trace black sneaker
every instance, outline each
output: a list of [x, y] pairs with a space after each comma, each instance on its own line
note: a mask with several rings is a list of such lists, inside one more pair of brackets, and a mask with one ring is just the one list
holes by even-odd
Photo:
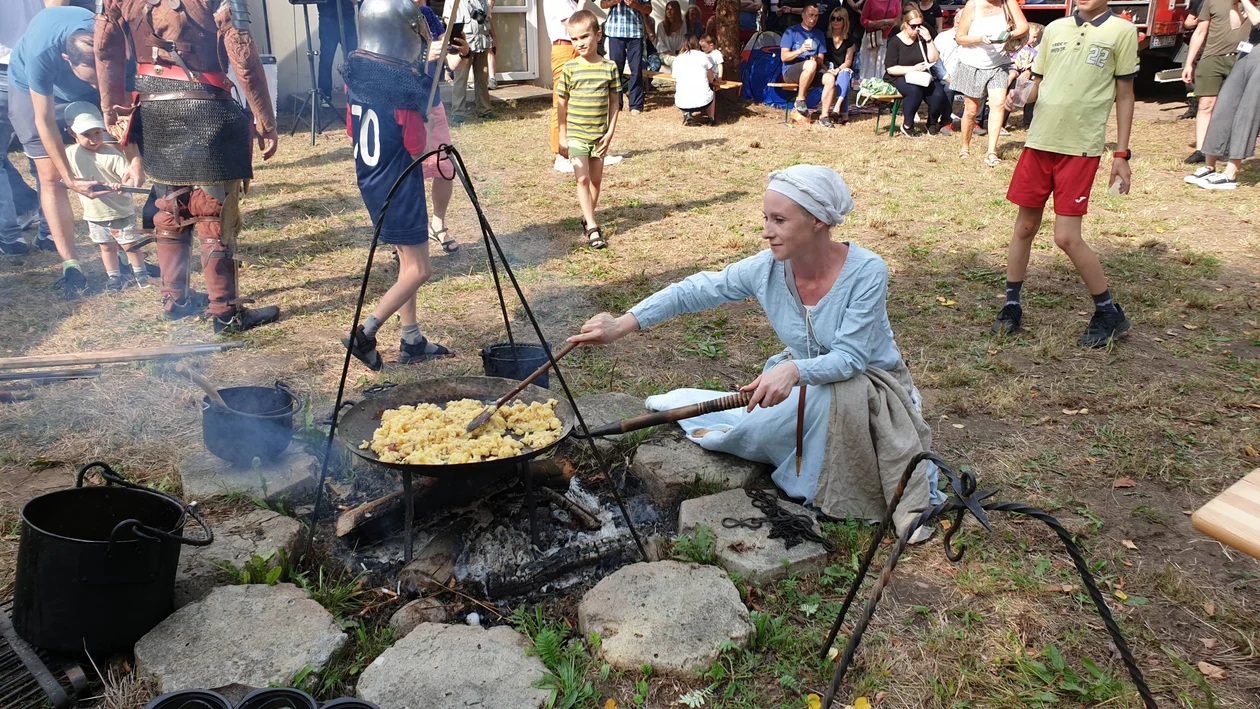
[[1003, 336], [1012, 334], [1021, 328], [1022, 318], [1022, 305], [1015, 303], [1006, 303], [1002, 309], [990, 329], [990, 334]]
[[18, 241], [10, 243], [6, 242], [0, 242], [0, 254], [9, 255], [24, 255], [29, 253], [29, 247], [23, 239]]
[[1184, 164], [1200, 164], [1206, 162], [1206, 156], [1199, 150], [1195, 150], [1191, 155], [1184, 160]]
[[900, 128], [900, 134], [903, 136], [912, 138], [921, 136], [920, 134], [915, 128], [907, 126], [903, 124]]
[[1129, 331], [1131, 324], [1121, 308], [1117, 305], [1115, 311], [1100, 311], [1096, 310], [1085, 332], [1078, 340], [1078, 345], [1094, 348], [1106, 347], [1112, 340], [1121, 336]]
[[835, 126], [830, 116], [825, 116], [820, 119], [819, 125], [825, 128], [831, 128]]
[[107, 291], [114, 292], [121, 292], [126, 286], [130, 278], [121, 274], [117, 275], [112, 275], [108, 276], [107, 282], [105, 287]]
[[940, 129], [937, 125], [933, 124], [928, 124], [927, 131], [928, 135], [932, 136], [936, 136], [940, 134]]
[[237, 312], [229, 318], [213, 317], [213, 328], [215, 333], [236, 333], [245, 331], [264, 324], [275, 322], [279, 316], [279, 306], [266, 306], [259, 308], [238, 308]]
[[350, 347], [352, 355], [373, 371], [380, 371], [384, 365], [377, 349], [376, 338], [367, 336], [361, 324], [354, 332], [354, 342], [352, 346], [349, 336], [341, 339], [343, 346]]
[[987, 136], [988, 130], [982, 126], [976, 125], [973, 131], [973, 135], [982, 137]]
[[57, 252], [57, 248], [53, 239], [47, 237], [39, 236], [36, 240], [35, 245], [41, 250], [49, 252]]
[[423, 336], [418, 343], [411, 344], [404, 341], [400, 342], [399, 364], [405, 364], [419, 362], [450, 356], [455, 354], [444, 347], [428, 341]]
[[64, 270], [63, 277], [57, 282], [61, 284], [64, 290], [65, 299], [68, 301], [77, 299], [83, 292], [87, 290], [88, 282], [81, 270], [77, 268], [70, 268]]

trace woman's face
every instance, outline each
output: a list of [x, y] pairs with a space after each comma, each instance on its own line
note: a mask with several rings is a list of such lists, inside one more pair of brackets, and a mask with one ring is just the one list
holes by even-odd
[[826, 236], [827, 226], [817, 219], [789, 197], [775, 191], [767, 190], [763, 198], [764, 231], [763, 237], [767, 242], [776, 261], [784, 261], [804, 252], [813, 240]]
[[829, 29], [832, 34], [844, 34], [848, 32], [845, 23], [847, 13], [843, 10], [834, 10], [829, 17]]
[[691, 23], [699, 23], [701, 20], [701, 12], [698, 6], [693, 5], [688, 8], [686, 15], [687, 21]]
[[910, 37], [915, 37], [923, 26], [924, 21], [922, 16], [911, 14], [903, 20], [903, 29], [906, 35]]
[[673, 21], [677, 21], [681, 19], [680, 5], [676, 2], [671, 2], [667, 4], [665, 14], [667, 19]]

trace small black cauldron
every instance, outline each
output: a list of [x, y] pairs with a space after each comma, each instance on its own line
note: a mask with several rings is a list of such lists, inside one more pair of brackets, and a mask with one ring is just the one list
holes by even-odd
[[265, 462], [275, 459], [285, 452], [292, 438], [293, 415], [302, 407], [289, 386], [277, 381], [274, 388], [246, 386], [220, 389], [219, 393], [230, 408], [226, 409], [203, 397], [202, 403], [204, 444], [209, 451], [220, 458], [240, 466], [250, 466], [255, 457]]

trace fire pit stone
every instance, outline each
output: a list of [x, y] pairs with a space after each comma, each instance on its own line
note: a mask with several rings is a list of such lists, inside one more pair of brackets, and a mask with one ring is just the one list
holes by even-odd
[[682, 495], [684, 488], [698, 480], [717, 485], [724, 489], [742, 488], [751, 485], [768, 472], [768, 466], [729, 455], [705, 450], [695, 443], [681, 438], [659, 437], [639, 446], [635, 454], [631, 471], [633, 475], [643, 481], [652, 497], [658, 504], [671, 505]]
[[282, 497], [304, 501], [312, 499], [318, 478], [316, 459], [296, 443], [276, 460], [263, 463], [257, 468], [250, 466], [238, 466], [223, 460], [202, 449], [191, 450], [180, 462], [179, 471], [185, 498], [202, 500], [225, 496], [232, 492], [242, 492], [261, 498], [273, 499]]
[[[295, 519], [270, 510], [254, 509], [241, 516], [215, 522], [215, 541], [208, 547], [189, 547], [183, 550], [175, 582], [175, 607], [179, 608], [204, 597], [217, 586], [233, 582], [219, 565], [224, 561], [243, 568], [253, 555], [264, 556], [282, 548], [292, 557], [302, 530], [301, 524]], [[279, 561], [274, 555], [271, 560], [273, 566]]]
[[471, 626], [422, 623], [384, 652], [364, 670], [356, 686], [357, 696], [385, 708], [464, 709], [471, 707], [514, 709], [539, 709], [547, 701], [549, 691], [532, 686], [547, 672], [538, 657], [525, 654], [528, 644], [524, 636], [507, 626], [497, 626], [488, 630]]
[[[764, 583], [795, 574], [822, 570], [826, 564], [827, 552], [821, 544], [806, 540], [788, 549], [782, 539], [771, 539], [769, 524], [755, 530], [745, 527], [726, 528], [723, 524], [725, 518], [743, 519], [763, 517], [764, 513], [756, 508], [744, 490], [731, 490], [713, 495], [686, 500], [681, 504], [679, 516], [679, 533], [692, 533], [700, 525], [706, 526], [712, 530], [716, 538], [716, 553], [718, 561], [726, 570], [758, 583]], [[780, 504], [787, 512], [813, 517], [804, 507], [781, 499]], [[814, 531], [821, 533], [815, 520]]]
[[332, 615], [298, 587], [287, 583], [275, 585], [255, 584], [218, 587], [203, 599], [181, 608], [142, 638], [134, 647], [138, 673], [155, 678], [160, 693], [199, 688], [214, 688], [236, 683], [257, 688], [266, 687], [270, 682], [287, 683], [308, 664], [319, 670], [324, 667], [345, 644], [346, 638]]
[[603, 579], [583, 597], [578, 610], [579, 624], [584, 637], [595, 631], [601, 636], [600, 656], [616, 669], [635, 670], [649, 663], [658, 673], [688, 678], [708, 668], [717, 658], [722, 645], [728, 641], [739, 647], [747, 646], [753, 632], [748, 611], [726, 572], [718, 567], [669, 561], [629, 565]]
[[446, 623], [450, 618], [450, 610], [447, 604], [434, 597], [422, 597], [410, 601], [391, 616], [389, 626], [394, 632], [395, 638], [403, 638], [422, 623]]

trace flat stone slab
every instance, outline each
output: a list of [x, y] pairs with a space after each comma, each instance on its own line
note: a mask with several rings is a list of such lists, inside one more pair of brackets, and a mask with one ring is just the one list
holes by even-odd
[[261, 689], [273, 681], [287, 685], [296, 673], [309, 664], [321, 670], [347, 640], [331, 614], [293, 584], [250, 584], [215, 588], [205, 598], [181, 608], [144, 636], [135, 646], [137, 671], [156, 680], [159, 694], [193, 688], [217, 688], [235, 683]]
[[[610, 423], [618, 422], [624, 419], [648, 413], [643, 400], [625, 393], [611, 392], [584, 396], [575, 399], [588, 427], [592, 429]], [[627, 434], [619, 434], [611, 436], [596, 438], [595, 442], [600, 451], [606, 454], [611, 451], [624, 439]]]
[[669, 505], [681, 498], [684, 488], [698, 480], [716, 485], [726, 490], [745, 487], [752, 484], [768, 470], [768, 466], [722, 453], [711, 452], [690, 441], [666, 438], [643, 443], [637, 448], [631, 469], [632, 474], [644, 482], [654, 500], [660, 504]]
[[185, 499], [202, 500], [225, 496], [237, 492], [268, 499], [285, 498], [296, 501], [312, 497], [318, 482], [317, 459], [295, 442], [282, 456], [255, 469], [250, 466], [238, 466], [223, 460], [204, 450], [192, 451], [181, 460], [179, 470]]
[[547, 699], [550, 692], [531, 686], [547, 672], [537, 656], [526, 656], [528, 642], [524, 636], [507, 626], [497, 626], [488, 630], [474, 626], [422, 623], [372, 662], [363, 672], [355, 688], [358, 697], [389, 709], [465, 709], [469, 708], [540, 709]]
[[282, 549], [292, 557], [301, 533], [301, 525], [297, 520], [270, 510], [255, 509], [241, 516], [220, 521], [211, 525], [214, 533], [214, 542], [206, 547], [183, 546], [175, 582], [175, 607], [179, 608], [204, 597], [215, 587], [235, 583], [229, 574], [219, 566], [225, 561], [242, 569], [253, 555], [265, 556], [272, 552], [272, 566], [279, 562], [275, 550]]
[[[788, 549], [782, 539], [771, 539], [769, 524], [755, 530], [744, 527], [725, 528], [722, 523], [725, 518], [742, 519], [764, 517], [764, 513], [756, 508], [744, 490], [731, 490], [713, 495], [686, 500], [680, 505], [679, 533], [691, 534], [700, 526], [706, 526], [712, 530], [716, 538], [716, 554], [719, 562], [726, 570], [758, 583], [763, 583], [798, 573], [822, 570], [826, 564], [827, 552], [820, 543], [804, 541]], [[779, 504], [787, 511], [814, 519], [813, 530], [821, 534], [817, 520], [805, 507], [780, 499]]]
[[718, 567], [671, 561], [660, 561], [626, 566], [602, 580], [583, 597], [578, 610], [579, 624], [584, 637], [595, 631], [601, 636], [600, 656], [612, 666], [624, 670], [637, 670], [648, 663], [659, 673], [687, 677], [708, 669], [717, 658], [722, 644], [729, 642], [744, 648], [753, 634], [748, 611], [726, 573]]

